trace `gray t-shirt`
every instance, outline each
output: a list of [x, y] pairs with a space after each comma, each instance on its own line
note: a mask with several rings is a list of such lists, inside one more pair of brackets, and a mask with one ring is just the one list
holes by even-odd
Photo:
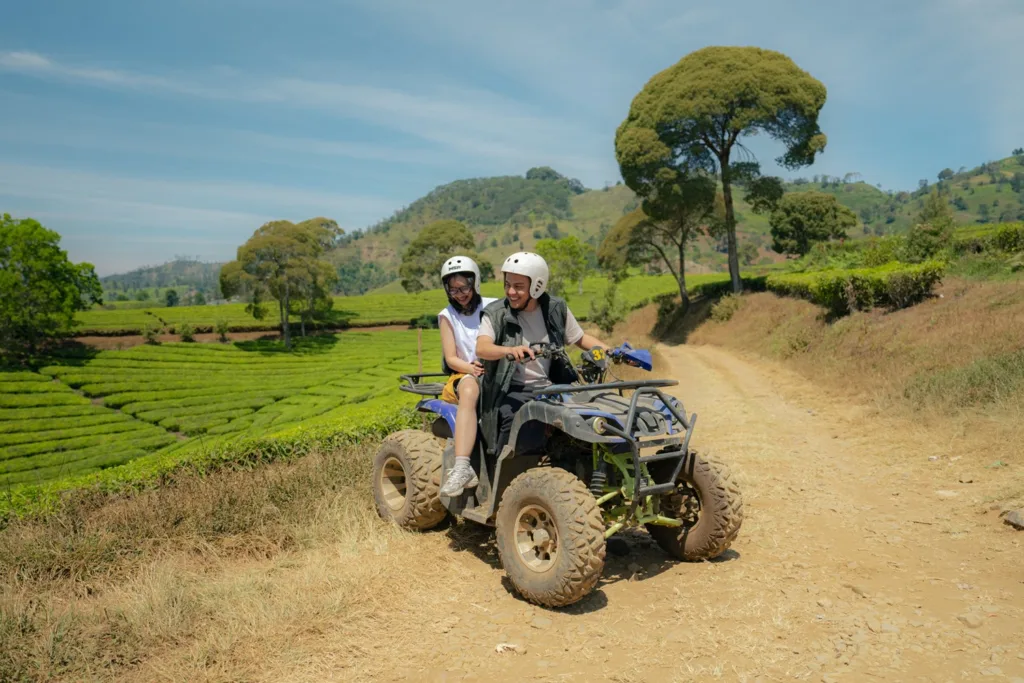
[[[549, 385], [550, 359], [538, 359], [524, 363], [516, 363], [513, 379], [513, 384], [521, 384], [528, 388], [536, 388]], [[535, 343], [549, 343], [550, 341], [539, 305], [533, 312], [521, 311], [517, 315], [523, 331], [523, 344], [528, 345]], [[567, 309], [566, 332], [565, 345], [576, 344], [585, 334], [571, 311]], [[495, 340], [495, 334], [493, 326], [488, 318], [484, 317], [479, 327], [478, 336], [485, 336]]]

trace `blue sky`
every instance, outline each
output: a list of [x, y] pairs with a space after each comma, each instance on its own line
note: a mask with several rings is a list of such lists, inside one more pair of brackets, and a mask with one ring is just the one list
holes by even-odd
[[[224, 261], [265, 220], [327, 215], [349, 230], [371, 225], [441, 184], [463, 177], [524, 173], [531, 166], [548, 165], [595, 188], [619, 179], [612, 139], [635, 94], [653, 74], [704, 45], [753, 45], [783, 51], [829, 88], [820, 123], [830, 142], [816, 164], [797, 175], [860, 173], [866, 181], [906, 190], [948, 166], [955, 169], [1006, 156], [1024, 142], [1024, 2], [1013, 0], [800, 1], [579, 0], [498, 2], [395, 0], [168, 0], [162, 3], [115, 0], [35, 0], [6, 5], [0, 31], [0, 211], [36, 218], [60, 233], [72, 259], [92, 261], [102, 275], [162, 262], [180, 254]], [[768, 168], [780, 150], [760, 139], [752, 147]]]

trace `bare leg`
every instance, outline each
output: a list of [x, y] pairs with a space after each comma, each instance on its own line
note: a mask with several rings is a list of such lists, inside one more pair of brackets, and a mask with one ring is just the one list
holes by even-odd
[[466, 376], [460, 380], [457, 390], [459, 400], [454, 439], [455, 465], [448, 474], [440, 491], [441, 495], [452, 497], [461, 495], [464, 489], [477, 487], [479, 481], [470, 463], [470, 457], [475, 441], [477, 425], [477, 400], [479, 396], [479, 386], [474, 376]]
[[477, 404], [479, 396], [479, 386], [474, 376], [465, 376], [459, 383], [457, 390], [459, 401], [456, 423], [454, 451], [456, 458], [469, 458], [472, 452], [475, 441], [477, 426]]

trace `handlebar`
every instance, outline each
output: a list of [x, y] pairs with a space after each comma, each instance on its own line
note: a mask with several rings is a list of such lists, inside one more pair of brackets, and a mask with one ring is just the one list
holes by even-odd
[[[518, 363], [524, 363], [541, 358], [552, 358], [566, 353], [566, 348], [563, 346], [541, 343], [536, 343], [529, 345], [534, 352], [534, 358], [526, 356]], [[610, 358], [617, 362], [621, 361], [624, 350], [619, 348], [608, 350], [604, 350], [605, 354]], [[515, 361], [514, 355], [509, 353], [505, 355], [506, 360]]]

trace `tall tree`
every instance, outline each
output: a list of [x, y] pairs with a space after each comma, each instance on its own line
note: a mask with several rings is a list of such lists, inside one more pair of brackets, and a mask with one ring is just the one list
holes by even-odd
[[426, 226], [409, 245], [403, 255], [399, 273], [403, 288], [410, 293], [436, 288], [440, 286], [440, 268], [448, 258], [461, 253], [472, 257], [475, 252], [475, 242], [471, 233], [461, 222], [454, 220], [441, 220]]
[[317, 320], [323, 320], [333, 308], [332, 288], [339, 282], [338, 272], [333, 265], [325, 260], [317, 259], [302, 259], [295, 265], [291, 275], [300, 294], [292, 299], [292, 310], [300, 316], [301, 334], [305, 338], [307, 324]]
[[826, 99], [826, 87], [779, 52], [752, 47], [707, 47], [684, 56], [679, 62], [652, 77], [633, 100], [628, 114], [617, 130], [615, 139], [616, 155], [625, 183], [643, 198], [668, 174], [669, 178], [699, 170], [717, 174], [722, 184], [729, 268], [734, 292], [741, 291], [733, 195], [735, 180], [757, 176], [760, 167], [753, 161], [733, 162], [733, 151], [739, 149], [748, 160], [754, 158], [742, 144], [742, 139], [762, 132], [783, 143], [787, 151], [776, 160], [780, 165], [792, 169], [811, 164], [826, 145], [826, 137], [819, 129], [817, 117]]
[[581, 241], [575, 236], [570, 236], [560, 239], [542, 239], [537, 242], [535, 249], [548, 263], [550, 268], [549, 289], [554, 295], [563, 295], [569, 283], [576, 283], [578, 293], [583, 294], [583, 280], [586, 273], [590, 255], [593, 250], [591, 246]]
[[223, 265], [220, 276], [221, 288], [227, 298], [240, 293], [248, 298], [247, 311], [260, 320], [266, 313], [266, 306], [271, 298], [276, 299], [286, 348], [291, 349], [291, 336], [289, 316], [295, 306], [295, 299], [303, 300], [316, 283], [311, 280], [309, 271], [320, 269], [317, 263], [325, 252], [334, 244], [340, 232], [335, 222], [323, 219], [314, 219], [297, 225], [285, 220], [269, 222], [260, 227], [246, 243], [238, 248], [237, 260]]
[[814, 191], [791, 193], [784, 195], [770, 216], [771, 233], [773, 238], [772, 248], [779, 253], [798, 255], [805, 255], [814, 243], [847, 238], [847, 231], [856, 226], [857, 218], [853, 211], [839, 203], [835, 195]]
[[68, 336], [73, 333], [75, 312], [86, 310], [96, 303], [102, 303], [102, 287], [90, 263], [73, 264], [67, 257], [66, 252], [59, 247], [60, 235], [31, 218], [15, 219], [4, 213], [0, 221], [0, 352], [16, 355], [35, 353], [42, 343]]
[[715, 181], [705, 175], [692, 173], [685, 175], [663, 171], [655, 182], [640, 207], [623, 216], [606, 236], [598, 255], [603, 268], [614, 272], [626, 265], [644, 265], [659, 258], [676, 279], [684, 314], [690, 303], [685, 278], [685, 256], [687, 245], [701, 233], [700, 227], [708, 227], [711, 234], [718, 234], [724, 205], [721, 201], [716, 201]]

